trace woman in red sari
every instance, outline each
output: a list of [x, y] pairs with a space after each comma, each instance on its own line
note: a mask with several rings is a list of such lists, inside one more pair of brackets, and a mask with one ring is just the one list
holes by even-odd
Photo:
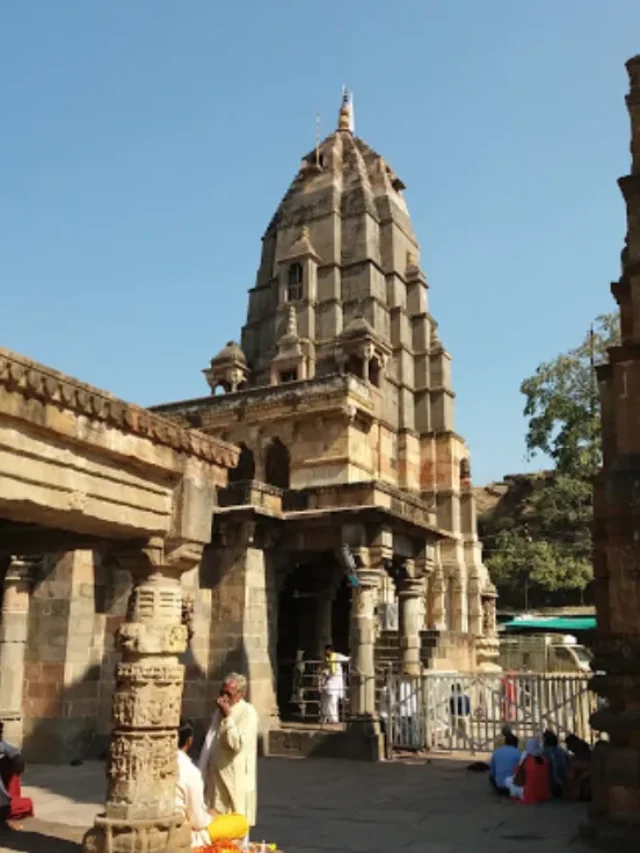
[[22, 796], [20, 777], [24, 770], [24, 763], [20, 751], [4, 741], [3, 723], [0, 723], [0, 825], [4, 824], [10, 828], [21, 828], [14, 823], [33, 816], [33, 803], [31, 799]]
[[551, 788], [549, 766], [548, 762], [542, 753], [540, 742], [536, 739], [529, 739], [526, 744], [525, 750], [520, 763], [513, 777], [509, 777], [506, 781], [512, 799], [528, 804], [547, 802], [551, 799]]

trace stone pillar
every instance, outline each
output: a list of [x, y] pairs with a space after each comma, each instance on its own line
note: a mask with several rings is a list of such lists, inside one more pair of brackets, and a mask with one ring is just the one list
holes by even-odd
[[315, 630], [313, 654], [319, 659], [323, 659], [325, 647], [333, 642], [332, 632], [333, 600], [332, 591], [321, 591], [314, 600], [315, 606]]
[[421, 648], [420, 633], [422, 626], [422, 603], [424, 596], [424, 579], [408, 578], [403, 581], [398, 592], [400, 604], [400, 646], [402, 658], [402, 664], [404, 673], [411, 676], [420, 674], [421, 668], [420, 652]]
[[478, 668], [483, 671], [496, 671], [500, 669], [499, 662], [499, 644], [496, 615], [496, 605], [497, 593], [494, 586], [490, 584], [488, 589], [484, 590], [481, 598], [482, 612], [482, 636], [476, 639], [476, 663]]
[[469, 633], [475, 636], [479, 636], [483, 634], [483, 610], [480, 593], [481, 583], [479, 575], [473, 574], [468, 578], [467, 595], [468, 617], [468, 629]]
[[430, 584], [430, 628], [437, 630], [444, 630], [446, 627], [446, 607], [445, 602], [446, 584], [442, 568], [438, 567], [433, 574], [433, 578]]
[[0, 629], [0, 718], [4, 723], [4, 736], [7, 742], [21, 748], [23, 739], [23, 690], [25, 655], [28, 627], [29, 596], [34, 572], [34, 563], [16, 557], [12, 557], [4, 579], [2, 601], [2, 621]]
[[354, 717], [376, 717], [374, 652], [375, 638], [375, 602], [381, 573], [376, 569], [364, 568], [357, 571], [358, 585], [354, 591], [352, 609], [351, 690], [351, 712]]
[[175, 811], [177, 729], [181, 713], [184, 668], [177, 659], [187, 648], [187, 626], [183, 624], [181, 574], [187, 567], [180, 558], [167, 564], [162, 548], [148, 548], [137, 555], [123, 560], [131, 573], [133, 586], [125, 619], [117, 633], [123, 660], [116, 665], [116, 681], [113, 708], [113, 723], [107, 768], [107, 797], [105, 814], [97, 817], [94, 828], [84, 838], [84, 853], [161, 853], [187, 853], [190, 849], [190, 832], [188, 824]]

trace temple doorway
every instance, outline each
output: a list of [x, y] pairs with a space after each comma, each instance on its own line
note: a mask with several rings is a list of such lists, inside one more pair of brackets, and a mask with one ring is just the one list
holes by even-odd
[[319, 717], [319, 686], [323, 665], [324, 647], [332, 642], [335, 649], [344, 654], [349, 655], [349, 634], [351, 591], [332, 553], [326, 553], [293, 564], [280, 589], [278, 599], [277, 678], [277, 699], [281, 721], [302, 720], [313, 722]]

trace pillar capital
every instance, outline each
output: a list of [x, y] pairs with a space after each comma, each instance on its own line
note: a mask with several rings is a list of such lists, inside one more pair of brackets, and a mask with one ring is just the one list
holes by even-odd
[[366, 590], [372, 590], [377, 589], [380, 583], [381, 573], [379, 569], [375, 568], [362, 568], [357, 570], [356, 575], [359, 588]]
[[425, 591], [425, 586], [423, 578], [416, 578], [410, 577], [405, 579], [399, 584], [398, 595], [399, 599], [410, 598], [423, 598]]
[[36, 574], [40, 564], [40, 560], [36, 558], [30, 558], [14, 555], [10, 559], [4, 578], [5, 584], [24, 584], [31, 585], [35, 580]]

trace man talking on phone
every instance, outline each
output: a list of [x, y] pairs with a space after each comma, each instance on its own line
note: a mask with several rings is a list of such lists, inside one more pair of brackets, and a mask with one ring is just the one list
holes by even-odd
[[200, 755], [199, 766], [204, 781], [206, 805], [216, 814], [236, 813], [245, 816], [250, 827], [255, 826], [257, 802], [257, 757], [258, 715], [252, 705], [245, 700], [247, 681], [243, 675], [232, 673], [225, 678], [216, 702], [217, 706]]

